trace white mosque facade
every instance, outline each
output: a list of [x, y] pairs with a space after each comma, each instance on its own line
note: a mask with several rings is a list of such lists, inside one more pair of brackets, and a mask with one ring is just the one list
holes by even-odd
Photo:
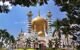
[[[52, 29], [50, 25], [51, 25], [51, 17], [52, 15], [50, 11], [49, 11], [47, 15], [47, 19], [42, 18], [40, 15], [40, 12], [36, 18], [32, 19], [32, 12], [31, 11], [27, 14], [28, 16], [28, 32], [26, 33], [21, 31], [21, 32], [18, 37], [16, 41], [17, 42], [16, 47], [19, 48], [27, 48], [25, 47], [32, 48], [39, 48], [39, 44], [41, 44], [43, 48], [43, 46], [46, 47], [50, 47], [48, 46], [49, 40], [50, 40], [57, 38], [58, 38], [58, 36], [57, 32], [54, 33], [54, 37], [50, 36], [49, 37], [49, 33], [52, 33]], [[61, 46], [63, 49], [63, 45], [67, 45], [67, 41], [64, 36], [64, 35], [61, 34]], [[69, 35], [68, 40], [69, 38], [69, 45], [72, 45], [72, 39], [71, 41], [72, 36]], [[53, 47], [55, 47], [55, 44], [53, 44], [52, 43]], [[54, 43], [54, 40], [52, 42]], [[27, 36], [27, 34], [28, 34], [28, 35]]]

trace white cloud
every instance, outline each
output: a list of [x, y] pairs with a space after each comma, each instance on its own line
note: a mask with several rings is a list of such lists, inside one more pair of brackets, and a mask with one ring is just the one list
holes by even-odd
[[1, 2], [0, 0], [0, 6], [4, 5], [3, 4], [2, 0]]

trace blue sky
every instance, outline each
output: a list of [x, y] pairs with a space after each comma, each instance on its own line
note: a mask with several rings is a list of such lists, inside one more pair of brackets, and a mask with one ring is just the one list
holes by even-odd
[[0, 29], [7, 29], [8, 32], [10, 32], [10, 34], [15, 36], [16, 37], [17, 37], [21, 30], [22, 27], [23, 31], [27, 32], [27, 13], [31, 10], [33, 14], [33, 16], [31, 17], [35, 18], [38, 14], [39, 9], [40, 11], [40, 13], [41, 17], [45, 18], [47, 14], [48, 11], [51, 11], [53, 16], [52, 15], [52, 19], [53, 21], [58, 18], [59, 19], [61, 19], [67, 16], [65, 14], [64, 12], [60, 12], [60, 11], [59, 7], [55, 5], [55, 3], [51, 0], [49, 0], [47, 5], [44, 4], [43, 6], [39, 6], [37, 5], [36, 7], [32, 6], [28, 7], [22, 7], [18, 5], [17, 6], [13, 6], [13, 7], [10, 11], [9, 13], [0, 13]]

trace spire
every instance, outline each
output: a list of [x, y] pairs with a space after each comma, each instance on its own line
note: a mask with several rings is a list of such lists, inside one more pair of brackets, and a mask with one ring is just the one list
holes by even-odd
[[38, 16], [40, 17], [40, 9], [38, 12]]
[[21, 29], [21, 33], [20, 31], [19, 37], [24, 35], [22, 28]]
[[21, 34], [23, 31], [21, 27], [21, 29]]

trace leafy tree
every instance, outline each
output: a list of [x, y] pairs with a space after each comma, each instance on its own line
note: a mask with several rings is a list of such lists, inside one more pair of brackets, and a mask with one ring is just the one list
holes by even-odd
[[67, 12], [67, 16], [70, 20], [71, 23], [69, 24], [75, 23], [80, 24], [80, 20], [79, 22], [80, 18], [80, 0], [54, 0], [56, 5], [60, 6], [60, 10], [63, 12]]
[[[55, 27], [55, 32], [59, 32], [58, 33], [59, 40], [58, 38], [59, 41], [59, 44], [57, 45], [59, 48], [61, 38], [61, 34], [60, 29], [61, 25], [60, 24], [60, 20], [57, 19], [57, 20], [50, 26]], [[54, 33], [53, 32], [53, 34], [54, 34]], [[56, 42], [56, 44], [57, 44], [57, 43]]]
[[[71, 25], [70, 24], [70, 20], [66, 18], [61, 19], [63, 20], [56, 20], [52, 25], [53, 27], [56, 26], [55, 28], [55, 32], [54, 30], [53, 35], [56, 31], [60, 34], [58, 36], [60, 41], [61, 34], [64, 34], [66, 39], [67, 39], [67, 45], [68, 43], [67, 47], [69, 44], [68, 35], [72, 35], [74, 37], [71, 39], [76, 40], [77, 38], [74, 34], [75, 30], [78, 30], [73, 28], [74, 27], [70, 27]], [[59, 32], [57, 31], [58, 29], [59, 31]], [[61, 30], [63, 32], [60, 32]], [[55, 23], [56, 23], [56, 24], [55, 25]]]
[[[14, 37], [9, 34], [10, 33], [6, 31], [8, 30], [4, 29], [5, 30], [0, 29], [0, 43], [2, 43], [0, 46], [1, 49], [3, 44], [6, 48], [8, 44], [9, 45], [11, 43], [14, 43], [15, 39], [14, 41]], [[5, 45], [6, 43], [6, 47]], [[11, 42], [11, 41], [12, 41], [13, 42]]]
[[52, 48], [53, 43], [52, 40], [49, 40], [49, 44], [48, 42], [49, 48]]
[[78, 49], [76, 50], [79, 50], [80, 49], [80, 45], [79, 45], [75, 47]]
[[11, 42], [14, 43], [15, 43], [15, 39], [13, 35], [11, 35], [10, 38]]
[[[60, 6], [60, 10], [63, 12], [64, 12], [68, 13], [66, 14], [67, 16], [66, 20], [65, 17], [62, 22], [64, 23], [61, 25], [65, 26], [65, 23], [68, 28], [70, 28], [72, 24], [75, 24], [80, 25], [80, 13], [79, 15], [80, 11], [80, 0], [54, 0], [56, 5]], [[74, 34], [75, 30], [77, 31], [75, 32], [80, 31], [79, 27], [76, 27], [74, 26], [69, 30], [72, 31]]]
[[[76, 40], [77, 38], [74, 33], [78, 33], [76, 32], [80, 31], [80, 25], [79, 27], [80, 23], [80, 0], [54, 0], [56, 5], [59, 6], [60, 6], [61, 13], [62, 12], [66, 12], [67, 14], [66, 13], [67, 17], [67, 20], [65, 19], [62, 20], [63, 24], [62, 22], [63, 28], [64, 26], [63, 33], [64, 31], [67, 36], [67, 33], [73, 35], [73, 38], [71, 39]], [[65, 24], [66, 24], [66, 25], [65, 26]], [[74, 26], [73, 27], [73, 25], [74, 25]]]
[[0, 13], [5, 12], [3, 13], [8, 13], [9, 11], [9, 5], [3, 4], [6, 2], [12, 5], [16, 5], [15, 6], [17, 5], [29, 7], [30, 6], [36, 6], [37, 4], [37, 2], [40, 6], [44, 4], [48, 4], [47, 1], [49, 0], [0, 0], [1, 5], [0, 6]]

